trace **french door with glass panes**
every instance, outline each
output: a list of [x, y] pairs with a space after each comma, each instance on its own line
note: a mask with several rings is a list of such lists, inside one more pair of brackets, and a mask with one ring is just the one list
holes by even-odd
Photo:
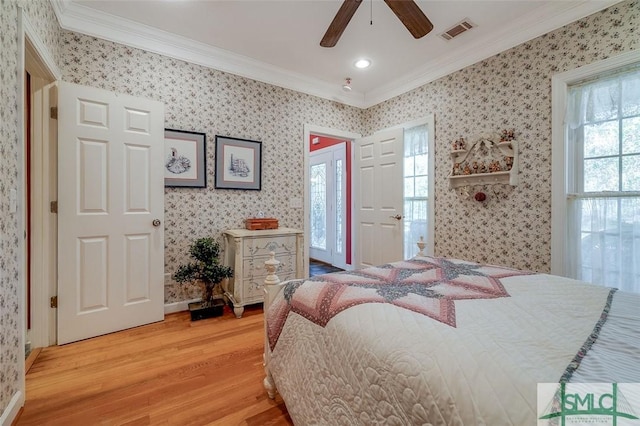
[[343, 143], [312, 152], [310, 156], [310, 258], [344, 268], [346, 263], [346, 145]]

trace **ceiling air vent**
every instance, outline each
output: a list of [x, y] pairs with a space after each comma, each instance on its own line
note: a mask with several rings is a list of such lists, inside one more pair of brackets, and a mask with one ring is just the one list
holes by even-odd
[[450, 40], [459, 35], [476, 26], [468, 19], [464, 19], [464, 20], [454, 26], [440, 35], [446, 40]]

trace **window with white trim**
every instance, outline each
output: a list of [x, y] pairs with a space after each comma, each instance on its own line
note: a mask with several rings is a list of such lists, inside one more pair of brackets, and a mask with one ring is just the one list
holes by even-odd
[[430, 181], [429, 164], [429, 128], [424, 124], [404, 129], [404, 252], [404, 258], [409, 259], [417, 255], [419, 250], [416, 244], [422, 236], [426, 240], [434, 237], [428, 234], [429, 206], [428, 202]]
[[575, 278], [628, 291], [640, 292], [640, 64], [587, 81], [568, 86], [567, 113], [565, 121], [567, 142], [567, 168], [566, 172], [567, 192], [568, 259], [569, 273]]

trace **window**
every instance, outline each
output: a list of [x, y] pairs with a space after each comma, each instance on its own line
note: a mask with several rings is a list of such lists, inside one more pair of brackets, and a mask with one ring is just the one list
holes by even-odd
[[311, 165], [310, 193], [311, 203], [311, 219], [310, 223], [311, 233], [311, 247], [325, 250], [327, 247], [326, 241], [327, 235], [326, 223], [327, 205], [327, 201], [326, 197], [327, 193], [327, 164], [325, 163]]
[[418, 253], [417, 243], [422, 235], [427, 242], [427, 236], [429, 184], [428, 134], [427, 124], [406, 129], [404, 133], [404, 239], [404, 259], [409, 259]]
[[578, 279], [618, 288], [622, 290], [640, 292], [640, 64], [597, 77], [585, 82], [568, 86], [567, 111], [565, 122], [567, 162], [566, 174], [567, 252], [568, 274]]
[[345, 176], [344, 165], [345, 161], [341, 158], [337, 158], [335, 161], [335, 208], [336, 212], [334, 217], [335, 223], [335, 252], [338, 254], [343, 254], [343, 248], [345, 245], [344, 237], [345, 213], [345, 206], [344, 206], [346, 194], [343, 194], [343, 187], [345, 187], [343, 180], [343, 176]]

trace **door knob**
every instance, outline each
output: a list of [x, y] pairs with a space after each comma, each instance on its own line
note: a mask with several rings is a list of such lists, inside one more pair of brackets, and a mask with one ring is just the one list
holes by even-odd
[[402, 219], [402, 216], [398, 214], [394, 216], [391, 216], [389, 217], [399, 221]]
[[154, 227], [159, 227], [161, 225], [161, 221], [158, 219], [154, 219], [152, 223]]

